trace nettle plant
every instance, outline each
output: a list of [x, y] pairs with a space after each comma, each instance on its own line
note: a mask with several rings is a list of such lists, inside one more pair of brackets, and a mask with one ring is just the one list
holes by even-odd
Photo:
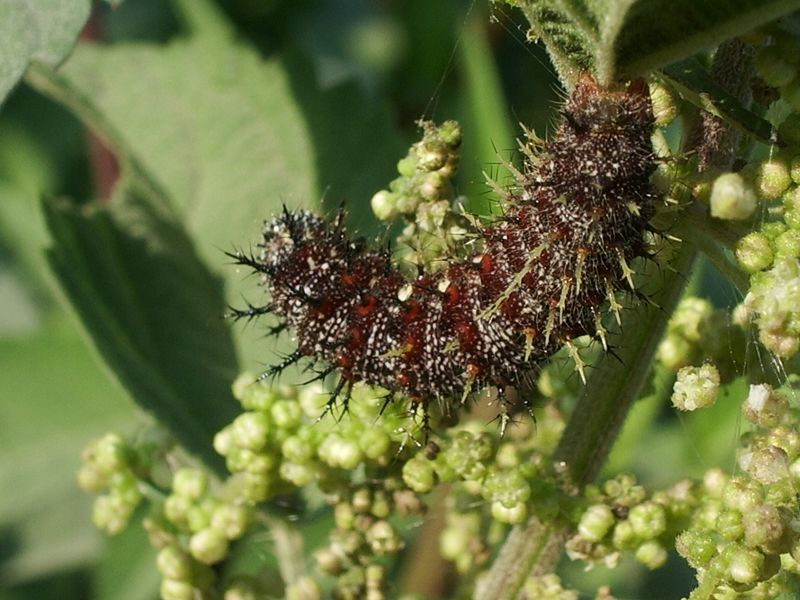
[[[390, 597], [577, 598], [564, 557], [602, 575], [583, 587], [634, 578], [634, 562], [652, 570], [688, 565], [697, 576], [690, 599], [789, 596], [800, 584], [800, 407], [793, 388], [800, 335], [800, 32], [793, 1], [510, 1], [529, 20], [529, 42], [544, 44], [568, 98], [552, 134], [528, 132], [488, 186], [496, 199], [471, 203], [455, 186], [463, 129], [456, 121], [421, 122], [421, 137], [404, 154], [385, 118], [347, 88], [319, 89], [301, 58], [261, 60], [205, 2], [175, 2], [193, 34], [168, 45], [81, 46], [57, 68], [87, 16], [88, 4], [65, 9], [56, 1], [21, 12], [53, 35], [35, 36], [14, 57], [14, 74], [74, 111], [110, 147], [122, 170], [112, 198], [104, 204], [46, 200], [50, 266], [104, 360], [153, 422], [128, 436], [110, 433], [88, 445], [77, 480], [95, 498], [94, 522], [109, 534], [143, 526], [157, 551], [162, 598], [386, 598]], [[402, 224], [395, 251], [347, 236], [342, 214], [320, 219], [295, 205], [313, 200], [311, 155], [334, 152], [329, 182], [383, 160], [397, 160], [397, 179], [376, 186], [368, 177], [346, 186], [349, 208], [369, 202], [379, 221]], [[287, 357], [265, 377], [243, 371], [237, 353], [266, 361], [274, 350]], [[658, 441], [661, 427], [679, 427], [689, 460], [666, 464], [682, 448]], [[310, 136], [292, 93], [300, 89], [309, 115], [328, 127], [325, 135]], [[337, 104], [348, 106], [348, 122], [323, 121]], [[291, 370], [276, 380], [271, 376], [296, 361], [319, 380]], [[670, 398], [676, 410], [697, 412], [678, 421], [664, 412]], [[221, 317], [226, 314], [257, 323], [248, 330]], [[659, 484], [645, 485], [627, 470], [641, 470]], [[285, 327], [287, 333], [265, 339], [256, 334]], [[708, 467], [708, 455], [728, 468]], [[613, 597], [604, 584], [596, 597]]]

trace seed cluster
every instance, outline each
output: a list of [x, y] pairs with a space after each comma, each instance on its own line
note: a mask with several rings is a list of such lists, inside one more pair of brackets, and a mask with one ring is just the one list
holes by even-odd
[[271, 312], [282, 318], [297, 338], [298, 350], [286, 363], [308, 357], [328, 363], [325, 373], [336, 370], [341, 374], [339, 389], [358, 380], [376, 384], [425, 404], [432, 398], [458, 398], [483, 386], [516, 387], [530, 368], [566, 344], [580, 367], [580, 358], [572, 340], [586, 334], [605, 341], [601, 307], [607, 302], [618, 311], [617, 292], [633, 289], [631, 260], [647, 255], [644, 234], [653, 211], [649, 178], [654, 169], [651, 142], [653, 115], [647, 87], [641, 80], [617, 91], [602, 89], [588, 76], [579, 84], [563, 110], [563, 120], [554, 137], [528, 158], [515, 190], [510, 193], [505, 215], [492, 225], [477, 228], [483, 249], [451, 262], [447, 268], [408, 280], [394, 265], [388, 253], [366, 249], [363, 242], [351, 240], [343, 230], [341, 217], [329, 222], [307, 212], [286, 212], [265, 226], [259, 256], [234, 255], [238, 262], [258, 271], [271, 298], [268, 305], [235, 313], [243, 318]]

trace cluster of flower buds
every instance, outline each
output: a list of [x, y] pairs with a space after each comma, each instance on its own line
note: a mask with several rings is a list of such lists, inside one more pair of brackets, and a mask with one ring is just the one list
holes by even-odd
[[658, 348], [657, 358], [662, 365], [671, 371], [677, 372], [682, 368], [697, 364], [703, 360], [711, 360], [720, 367], [723, 381], [728, 381], [738, 374], [737, 365], [730, 364], [729, 358], [732, 351], [740, 348], [744, 350], [745, 339], [744, 332], [738, 327], [731, 327], [729, 317], [725, 311], [715, 308], [708, 300], [693, 296], [687, 296], [680, 301], [668, 324], [666, 333]]
[[137, 474], [141, 462], [135, 448], [129, 445], [123, 437], [115, 433], [109, 433], [90, 443], [83, 452], [82, 459], [83, 463], [78, 474], [78, 483], [85, 492], [101, 494], [94, 501], [93, 519], [96, 526], [112, 535], [120, 533], [126, 528], [133, 513], [143, 498]]
[[567, 542], [567, 551], [571, 558], [612, 566], [616, 565], [621, 552], [631, 552], [638, 561], [652, 570], [663, 566], [667, 559], [667, 549], [682, 525], [686, 524], [697, 502], [694, 484], [688, 480], [681, 481], [669, 489], [650, 495], [630, 474], [622, 474], [599, 486], [591, 485], [586, 489], [583, 509], [579, 513], [576, 534]]
[[769, 385], [751, 385], [749, 396], [743, 405], [743, 416], [755, 427], [743, 435], [737, 474], [730, 476], [718, 469], [707, 472], [698, 493], [700, 502], [693, 515], [690, 527], [676, 538], [676, 549], [699, 574], [702, 589], [708, 590], [708, 597], [720, 598], [737, 597], [738, 593], [748, 592], [748, 597], [773, 598], [791, 588], [793, 579], [800, 571], [800, 533], [795, 524], [800, 505], [796, 491], [800, 478], [800, 437], [797, 412], [791, 409], [784, 390], [775, 391]]
[[400, 160], [397, 166], [399, 177], [391, 182], [388, 189], [377, 192], [371, 200], [373, 212], [382, 221], [390, 222], [400, 216], [406, 217], [407, 224], [398, 239], [400, 250], [400, 260], [435, 270], [442, 267], [441, 258], [452, 254], [467, 233], [454, 210], [455, 195], [452, 181], [457, 171], [459, 160], [458, 151], [462, 141], [461, 125], [454, 121], [445, 121], [440, 127], [429, 121], [422, 121], [421, 125], [423, 132], [422, 139], [411, 146], [407, 156]]

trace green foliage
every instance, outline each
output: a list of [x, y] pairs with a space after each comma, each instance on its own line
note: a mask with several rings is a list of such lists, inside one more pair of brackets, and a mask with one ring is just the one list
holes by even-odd
[[740, 35], [800, 7], [795, 0], [716, 0], [699, 3], [691, 0], [551, 0], [505, 0], [511, 5], [520, 6], [530, 22], [533, 35], [544, 42], [563, 81], [574, 83], [583, 71], [593, 71], [604, 84], [638, 75], [678, 61], [735, 36]]
[[91, 0], [44, 0], [32, 4], [23, 0], [3, 0], [0, 4], [0, 13], [3, 17], [0, 21], [0, 104], [23, 75], [31, 61], [39, 61], [52, 67], [56, 66], [68, 55], [74, 44], [89, 15], [91, 4]]
[[[109, 210], [92, 207], [77, 208], [62, 202], [48, 202], [44, 208], [54, 247], [48, 252], [49, 262], [102, 355], [138, 403], [171, 429], [189, 451], [195, 453], [216, 469], [222, 468], [210, 452], [209, 443], [215, 432], [234, 416], [233, 403], [227, 390], [237, 368], [230, 333], [220, 317], [224, 310], [220, 285], [198, 259], [189, 239], [151, 193], [134, 183], [123, 183]], [[138, 281], [148, 285], [130, 285]]]

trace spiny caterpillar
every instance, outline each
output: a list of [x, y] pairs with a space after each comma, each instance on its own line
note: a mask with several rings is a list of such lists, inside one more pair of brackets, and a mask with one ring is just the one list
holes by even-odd
[[264, 376], [268, 376], [305, 357], [328, 363], [321, 377], [338, 370], [340, 377], [333, 396], [362, 380], [405, 395], [424, 407], [432, 398], [463, 398], [472, 390], [494, 385], [499, 390], [518, 386], [532, 367], [565, 345], [581, 366], [574, 339], [588, 334], [606, 343], [601, 311], [606, 303], [618, 313], [617, 292], [633, 289], [631, 260], [648, 255], [644, 236], [654, 209], [649, 179], [655, 167], [651, 141], [654, 122], [647, 84], [640, 80], [616, 90], [603, 89], [589, 76], [582, 78], [563, 109], [563, 118], [554, 136], [527, 160], [517, 189], [509, 192], [505, 215], [490, 225], [477, 227], [483, 250], [453, 261], [445, 269], [409, 280], [399, 271], [388, 252], [370, 250], [344, 233], [341, 214], [331, 222], [307, 212], [286, 212], [265, 225], [258, 255], [232, 254], [234, 260], [257, 271], [271, 298], [267, 305], [233, 312], [235, 317], [251, 318], [268, 312], [281, 317], [297, 339], [297, 350]]

